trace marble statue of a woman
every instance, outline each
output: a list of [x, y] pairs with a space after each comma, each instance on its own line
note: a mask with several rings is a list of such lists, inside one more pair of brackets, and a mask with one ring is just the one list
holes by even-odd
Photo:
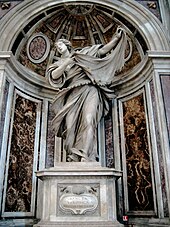
[[79, 162], [86, 161], [96, 161], [98, 157], [96, 142], [96, 129], [101, 117], [106, 115], [109, 108], [108, 103], [109, 99], [113, 99], [115, 95], [113, 90], [109, 88], [116, 72], [121, 70], [124, 65], [125, 59], [124, 61], [127, 38], [126, 40], [126, 32], [119, 26], [111, 41], [105, 45], [93, 45], [89, 47], [86, 47], [78, 51], [74, 51], [70, 42], [64, 39], [59, 39], [55, 44], [60, 56], [59, 60], [47, 68], [47, 76], [50, 84], [57, 88], [57, 94], [53, 103], [53, 108], [55, 115], [52, 124], [56, 134], [59, 137], [63, 137], [65, 142], [65, 149], [67, 153], [67, 161], [75, 161]]

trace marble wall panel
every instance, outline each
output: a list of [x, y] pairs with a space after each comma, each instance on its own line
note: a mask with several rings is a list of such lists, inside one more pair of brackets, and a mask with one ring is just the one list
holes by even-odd
[[34, 153], [34, 141], [35, 137], [36, 117], [36, 112], [37, 104], [18, 95], [16, 97], [16, 102], [15, 106], [13, 126], [11, 142], [9, 161], [7, 181], [6, 196], [5, 208], [5, 212], [30, 212], [31, 206], [32, 184], [33, 165]]
[[152, 182], [150, 159], [147, 131], [146, 122], [146, 115], [144, 105], [144, 101], [143, 94], [141, 94], [123, 103], [123, 111], [124, 129], [125, 139], [126, 159], [127, 177], [128, 195], [129, 207], [129, 211], [153, 211], [154, 209], [153, 197]]
[[160, 20], [162, 20], [161, 17], [160, 11], [159, 0], [149, 1], [151, 0], [135, 0], [144, 6], [145, 7], [151, 12]]
[[150, 90], [152, 102], [153, 112], [154, 117], [154, 121], [156, 137], [156, 141], [158, 154], [159, 166], [160, 169], [161, 185], [163, 197], [163, 199], [164, 213], [166, 217], [169, 216], [168, 207], [167, 196], [165, 182], [164, 166], [163, 159], [162, 148], [161, 150], [160, 134], [158, 124], [158, 122], [156, 102], [155, 96], [154, 87], [153, 81], [150, 81]]
[[170, 99], [169, 101], [170, 93], [170, 74], [168, 75], [160, 75], [160, 77], [162, 88], [163, 97], [165, 110], [166, 118], [167, 122], [167, 126], [169, 134], [169, 140], [170, 138]]
[[7, 100], [9, 88], [9, 83], [7, 80], [6, 82], [4, 91], [3, 98], [1, 111], [0, 122], [0, 155], [1, 157], [1, 153], [2, 151], [1, 152], [2, 141], [4, 126], [5, 116], [6, 110]]
[[[163, 99], [164, 103], [165, 115], [166, 115], [167, 127], [169, 138], [170, 141], [170, 99], [169, 101], [170, 93], [170, 89], [169, 91], [170, 85], [170, 74], [168, 75], [160, 75], [160, 79], [162, 88]], [[160, 148], [159, 157], [160, 165], [161, 169], [162, 187], [163, 192], [163, 196], [164, 208], [165, 216], [169, 217], [167, 198], [165, 180], [164, 172], [163, 167], [163, 159], [161, 150]]]
[[47, 145], [46, 162], [46, 168], [53, 167], [54, 165], [54, 157], [55, 141], [55, 135], [53, 130], [52, 129], [52, 124], [51, 122], [55, 115], [51, 107], [51, 105], [49, 102], [48, 120], [47, 133]]
[[113, 135], [113, 131], [112, 114], [111, 107], [110, 105], [110, 110], [107, 116], [105, 118], [105, 122], [104, 120], [105, 126], [105, 150], [106, 162], [106, 166], [110, 168], [114, 168], [115, 167], [114, 160], [115, 162], [114, 157], [114, 150]]

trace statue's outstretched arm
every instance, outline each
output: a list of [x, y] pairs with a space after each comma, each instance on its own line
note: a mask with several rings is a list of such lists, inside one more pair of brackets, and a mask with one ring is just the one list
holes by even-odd
[[119, 40], [122, 35], [123, 29], [120, 27], [118, 27], [115, 34], [110, 42], [105, 45], [100, 49], [99, 49], [98, 53], [101, 57], [102, 56], [106, 54], [109, 52], [115, 47]]

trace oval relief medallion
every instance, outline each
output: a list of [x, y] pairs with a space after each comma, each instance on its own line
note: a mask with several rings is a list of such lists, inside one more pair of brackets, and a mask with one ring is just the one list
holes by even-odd
[[40, 63], [44, 61], [47, 57], [49, 53], [50, 49], [50, 43], [48, 37], [41, 33], [37, 33], [32, 36], [31, 37], [28, 41], [27, 48], [27, 54], [29, 59], [34, 63]]

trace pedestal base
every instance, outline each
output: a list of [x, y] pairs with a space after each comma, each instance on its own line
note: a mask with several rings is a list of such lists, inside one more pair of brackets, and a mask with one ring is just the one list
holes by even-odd
[[40, 222], [37, 224], [33, 226], [36, 227], [34, 226], [39, 227], [122, 227], [123, 225], [118, 222], [85, 222], [87, 223], [80, 222], [76, 223], [76, 222], [65, 223], [61, 222], [52, 222], [54, 223], [48, 222]]
[[123, 226], [117, 221], [116, 212], [116, 204], [115, 181], [121, 176], [121, 172], [114, 169], [104, 168], [97, 163], [61, 163], [56, 167], [37, 172], [37, 176], [43, 181], [43, 197], [42, 218], [40, 222], [33, 227], [37, 227], [74, 227], [88, 227], [86, 226], [106, 227]]

